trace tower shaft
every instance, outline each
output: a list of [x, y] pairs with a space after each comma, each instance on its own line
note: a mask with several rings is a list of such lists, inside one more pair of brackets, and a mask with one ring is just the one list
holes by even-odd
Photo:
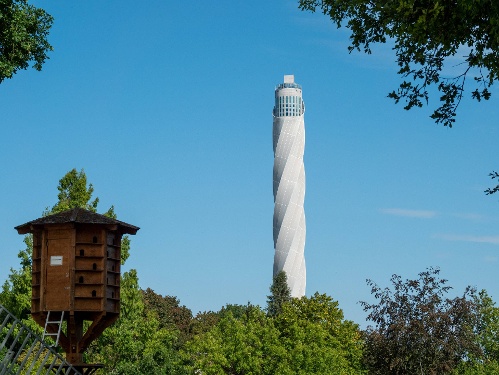
[[281, 271], [285, 271], [292, 297], [300, 297], [305, 295], [306, 279], [306, 271], [304, 254], [306, 231], [304, 208], [305, 184], [305, 172], [303, 159], [305, 142], [304, 114], [305, 108], [302, 98], [301, 86], [294, 82], [294, 76], [284, 76], [284, 83], [277, 85], [275, 92], [275, 104], [273, 114], [273, 146], [274, 152], [273, 185], [274, 202], [273, 231], [274, 246], [275, 250], [273, 272], [274, 276]]

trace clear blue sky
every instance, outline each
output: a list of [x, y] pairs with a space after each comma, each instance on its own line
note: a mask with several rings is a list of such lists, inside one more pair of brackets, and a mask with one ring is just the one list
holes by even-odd
[[0, 283], [6, 278], [10, 267], [19, 268], [17, 253], [24, 243], [13, 227], [41, 216], [43, 209], [56, 203], [58, 180], [72, 168], [84, 169], [100, 200], [100, 213], [113, 204], [120, 219], [142, 228], [132, 239], [132, 254], [125, 268], [137, 268], [141, 287], [149, 287], [159, 293], [176, 296], [193, 311], [216, 310], [227, 303], [254, 303], [264, 306], [272, 275], [273, 250], [272, 231], [272, 114], [274, 87], [289, 73], [302, 85], [307, 110], [305, 162], [307, 185], [305, 204], [307, 223], [307, 294], [326, 293], [338, 300], [347, 317], [365, 326], [365, 315], [357, 301], [371, 299], [366, 277], [386, 287], [393, 272], [411, 279], [428, 266], [438, 266], [454, 288], [451, 297], [463, 292], [466, 284], [486, 289], [498, 301], [497, 269], [499, 264], [499, 196], [486, 197], [482, 191], [493, 184], [487, 173], [499, 167], [497, 156], [499, 133], [498, 90], [494, 89], [491, 102], [478, 104], [464, 99], [455, 128], [447, 129], [429, 120], [432, 107], [407, 112], [385, 96], [399, 84], [391, 46], [376, 48], [372, 56], [347, 52], [348, 30], [337, 30], [324, 15], [300, 12], [295, 1], [140, 2], [122, 1], [36, 1], [56, 18], [49, 38], [54, 48], [42, 71], [26, 70], [0, 85], [0, 197]]

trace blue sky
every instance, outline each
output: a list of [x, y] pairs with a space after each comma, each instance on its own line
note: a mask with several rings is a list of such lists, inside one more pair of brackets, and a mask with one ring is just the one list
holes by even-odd
[[26, 70], [0, 85], [0, 187], [2, 208], [0, 218], [0, 282], [6, 279], [10, 267], [18, 268], [17, 253], [24, 243], [13, 227], [41, 216], [43, 209], [56, 203], [58, 180], [72, 168], [84, 169], [100, 200], [101, 213], [114, 204], [118, 218], [142, 228], [132, 239], [132, 254], [125, 268], [137, 268], [141, 287], [176, 297], [194, 311], [217, 310], [227, 303], [254, 303], [264, 306], [271, 282], [273, 255], [272, 226], [272, 114], [274, 87], [283, 80], [283, 74], [293, 74], [304, 90], [306, 137], [305, 162], [307, 185], [305, 204], [307, 223], [307, 294], [326, 293], [338, 300], [347, 317], [365, 326], [365, 315], [357, 301], [371, 298], [365, 278], [386, 286], [394, 272], [410, 279], [431, 266], [438, 266], [454, 288], [451, 297], [462, 293], [467, 284], [485, 289], [498, 301], [497, 272], [499, 256], [499, 197], [486, 197], [482, 191], [493, 184], [487, 173], [497, 168], [498, 110], [496, 88], [490, 102], [477, 104], [466, 98], [459, 107], [457, 124], [451, 129], [434, 124], [429, 117], [437, 98], [432, 96], [429, 107], [408, 112], [385, 96], [399, 84], [394, 55], [389, 46], [376, 47], [373, 54], [348, 53], [348, 30], [335, 28], [324, 15], [300, 12], [295, 1], [142, 2], [120, 1], [57, 1], [36, 1], [56, 18], [49, 38], [54, 48], [42, 71]]

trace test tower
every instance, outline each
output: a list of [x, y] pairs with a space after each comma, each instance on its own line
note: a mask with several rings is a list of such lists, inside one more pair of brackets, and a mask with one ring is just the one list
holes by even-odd
[[301, 297], [305, 295], [306, 279], [306, 271], [304, 254], [306, 231], [306, 227], [304, 211], [305, 181], [305, 172], [303, 158], [304, 153], [305, 137], [304, 117], [305, 107], [302, 97], [302, 87], [294, 82], [294, 75], [284, 75], [284, 83], [278, 84], [275, 90], [275, 103], [273, 111], [273, 144], [274, 156], [273, 179], [274, 210], [273, 219], [273, 237], [275, 250], [273, 271], [274, 277], [281, 271], [285, 271], [292, 297]]

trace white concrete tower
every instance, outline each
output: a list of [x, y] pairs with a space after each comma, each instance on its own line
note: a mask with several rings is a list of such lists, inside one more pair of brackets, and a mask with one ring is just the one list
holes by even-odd
[[304, 210], [305, 182], [305, 172], [303, 158], [304, 153], [305, 137], [304, 117], [305, 107], [302, 97], [302, 91], [301, 86], [295, 83], [293, 75], [284, 75], [284, 83], [278, 85], [275, 90], [275, 104], [273, 112], [273, 142], [274, 156], [273, 179], [274, 208], [273, 223], [273, 234], [275, 253], [273, 271], [274, 276], [283, 269], [286, 273], [288, 282], [292, 297], [301, 297], [305, 295], [306, 281], [306, 271], [304, 253], [306, 230]]

